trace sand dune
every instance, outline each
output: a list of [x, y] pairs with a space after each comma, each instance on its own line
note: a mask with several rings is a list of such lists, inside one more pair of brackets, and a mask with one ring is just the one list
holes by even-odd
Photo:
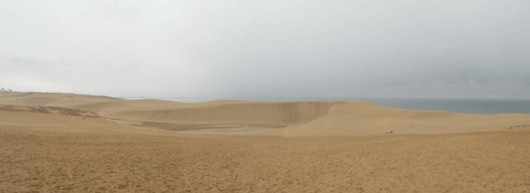
[[55, 106], [80, 110], [92, 113], [99, 116], [115, 119], [142, 122], [150, 122], [200, 124], [261, 124], [286, 126], [286, 128], [277, 129], [267, 134], [292, 136], [353, 135], [372, 135], [385, 134], [385, 130], [393, 130], [395, 134], [410, 134], [413, 130], [418, 134], [433, 134], [458, 133], [502, 130], [512, 126], [529, 124], [530, 114], [472, 115], [446, 112], [421, 111], [396, 109], [375, 105], [370, 103], [349, 101], [345, 102], [280, 102], [274, 103], [246, 101], [213, 101], [202, 103], [184, 103], [155, 100], [120, 100], [97, 97], [68, 94], [49, 94], [37, 93], [20, 96], [6, 96], [0, 97], [0, 104], [13, 104], [33, 106]]
[[432, 134], [455, 133], [486, 131], [494, 131], [508, 128], [513, 125], [526, 124], [530, 119], [530, 115], [526, 114], [481, 115], [462, 114], [447, 112], [404, 110], [383, 107], [367, 103], [349, 102], [333, 106], [327, 114], [317, 119], [306, 124], [286, 128], [282, 135], [293, 136], [311, 136], [334, 135], [369, 135], [382, 134], [386, 130], [393, 130], [395, 134], [411, 134], [412, 130], [417, 134]]
[[[154, 100], [122, 100], [70, 94], [18, 93], [0, 93], [0, 192], [387, 192], [530, 192], [530, 116], [526, 114], [474, 115], [443, 112], [417, 111], [394, 109], [363, 102], [304, 102], [270, 103], [247, 101], [214, 101], [203, 103], [182, 103]], [[384, 130], [395, 130], [395, 135], [385, 135]]]
[[306, 137], [288, 138], [265, 136], [183, 135], [153, 132], [136, 133], [109, 127], [92, 127], [92, 130], [69, 127], [38, 127], [1, 125], [0, 130], [0, 192], [112, 192], [116, 191], [129, 192], [294, 192], [519, 192], [530, 191], [530, 145], [527, 141], [530, 136], [530, 131], [513, 131], [436, 135], [416, 135], [332, 137]]

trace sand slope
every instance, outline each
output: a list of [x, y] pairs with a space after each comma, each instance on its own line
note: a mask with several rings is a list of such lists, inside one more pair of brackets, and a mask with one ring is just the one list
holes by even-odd
[[123, 120], [125, 121], [200, 124], [258, 124], [283, 125], [288, 127], [269, 132], [268, 134], [288, 136], [355, 135], [376, 135], [385, 134], [385, 130], [393, 130], [395, 134], [410, 134], [413, 130], [418, 134], [431, 134], [458, 133], [501, 130], [517, 125], [530, 125], [530, 114], [477, 115], [442, 112], [403, 110], [384, 107], [364, 102], [292, 102], [276, 103], [245, 101], [213, 101], [201, 103], [184, 103], [155, 100], [120, 100], [97, 97], [68, 94], [46, 94], [42, 93], [28, 94], [13, 94], [9, 95], [4, 93], [0, 98], [0, 104], [11, 104], [31, 106], [53, 106], [80, 110], [92, 113], [101, 117]]
[[290, 127], [285, 129], [282, 134], [286, 136], [311, 136], [334, 135], [361, 135], [384, 134], [386, 130], [393, 130], [395, 134], [411, 134], [413, 130], [417, 134], [432, 134], [473, 132], [484, 131], [494, 131], [508, 128], [511, 125], [522, 125], [529, 124], [530, 120], [530, 115], [526, 114], [477, 115], [443, 112], [408, 110], [403, 110], [384, 107], [368, 103], [356, 102], [346, 102], [332, 107], [327, 114], [306, 124]]
[[318, 118], [326, 114], [328, 110], [334, 103], [313, 102], [271, 103], [247, 102], [230, 104], [213, 104], [209, 106], [193, 106], [173, 108], [168, 108], [160, 110], [146, 110], [134, 111], [136, 110], [116, 112], [108, 116], [138, 120], [152, 120], [170, 122], [215, 123], [246, 123], [269, 124], [291, 125], [310, 121]]
[[[66, 94], [0, 93], [0, 192], [530, 192], [530, 120], [529, 115], [471, 115], [443, 112], [413, 111], [388, 108], [362, 102], [313, 102], [267, 103], [247, 101], [216, 101], [192, 104], [153, 100], [132, 101]], [[235, 123], [283, 125], [288, 127], [275, 129], [265, 135], [220, 135], [184, 134], [154, 126], [134, 126], [141, 122], [171, 128], [171, 126], [198, 128], [202, 125], [213, 126], [220, 124], [219, 130]], [[386, 129], [393, 129], [398, 135], [384, 135]], [[415, 129], [418, 134], [412, 136], [409, 129]]]
[[14, 126], [0, 125], [0, 192], [172, 192], [463, 192], [530, 192], [530, 153], [530, 130], [438, 135], [416, 135], [328, 137], [305, 137], [289, 138], [265, 136], [189, 135], [141, 133], [134, 133], [109, 127], [98, 132], [73, 128]]

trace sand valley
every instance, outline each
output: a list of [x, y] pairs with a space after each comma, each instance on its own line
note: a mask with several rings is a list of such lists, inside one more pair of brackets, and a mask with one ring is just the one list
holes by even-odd
[[[200, 103], [183, 103], [155, 100], [124, 100], [71, 94], [15, 93], [1, 92], [0, 97], [0, 192], [530, 192], [530, 114], [477, 115], [442, 112], [393, 109], [363, 102], [344, 101], [330, 102], [296, 102], [274, 103], [247, 101], [215, 101]], [[385, 130], [393, 130], [393, 135], [386, 135]]]

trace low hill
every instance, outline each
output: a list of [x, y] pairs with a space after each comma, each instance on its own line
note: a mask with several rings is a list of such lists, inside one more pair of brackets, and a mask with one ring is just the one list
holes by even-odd
[[213, 101], [201, 103], [185, 103], [156, 100], [119, 100], [110, 98], [69, 94], [51, 94], [41, 93], [21, 94], [12, 93], [0, 95], [0, 104], [7, 105], [17, 105], [33, 107], [56, 107], [80, 110], [104, 118], [138, 122], [155, 122], [177, 124], [243, 124], [282, 125], [286, 128], [275, 129], [267, 134], [287, 136], [354, 135], [370, 135], [385, 134], [385, 130], [391, 130], [396, 134], [411, 134], [413, 130], [418, 134], [430, 134], [457, 133], [500, 130], [519, 125], [530, 125], [530, 114], [522, 114], [477, 115], [443, 112], [394, 109], [364, 102], [345, 101], [333, 102], [265, 102], [243, 101]]

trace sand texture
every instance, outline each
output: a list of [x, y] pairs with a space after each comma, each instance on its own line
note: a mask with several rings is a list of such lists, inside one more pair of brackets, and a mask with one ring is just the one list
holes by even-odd
[[[530, 192], [530, 114], [474, 115], [443, 112], [400, 110], [362, 102], [305, 102], [271, 103], [247, 101], [217, 101], [190, 104], [155, 100], [122, 100], [70, 94], [18, 93], [0, 93], [0, 192]], [[393, 130], [394, 134], [386, 135], [385, 130]]]

